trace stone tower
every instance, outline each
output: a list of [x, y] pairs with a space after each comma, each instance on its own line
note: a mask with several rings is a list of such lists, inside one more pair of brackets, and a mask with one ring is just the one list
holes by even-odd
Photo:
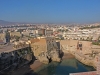
[[10, 43], [10, 32], [7, 30], [5, 33], [5, 35], [6, 43]]

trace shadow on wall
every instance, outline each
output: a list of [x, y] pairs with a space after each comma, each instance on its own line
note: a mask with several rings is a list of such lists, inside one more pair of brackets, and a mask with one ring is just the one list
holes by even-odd
[[61, 59], [64, 55], [64, 53], [60, 48], [60, 42], [56, 42], [58, 47], [59, 52], [59, 56]]
[[60, 42], [56, 42], [57, 45], [59, 50], [60, 50]]

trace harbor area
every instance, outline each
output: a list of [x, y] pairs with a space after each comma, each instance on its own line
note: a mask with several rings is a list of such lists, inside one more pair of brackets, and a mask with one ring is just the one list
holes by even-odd
[[[94, 70], [92, 71], [96, 70], [92, 67], [86, 66], [78, 61], [77, 61], [73, 55], [69, 53], [65, 53], [62, 58], [62, 61], [60, 62], [52, 62], [48, 64], [44, 64], [37, 60], [33, 61], [35, 62], [30, 64], [31, 65], [26, 65], [14, 71], [11, 75], [49, 75], [49, 73], [52, 75], [55, 73], [58, 75], [60, 74], [63, 75], [67, 75], [65, 74], [69, 75], [68, 68], [69, 67], [73, 67], [69, 69], [71, 69], [75, 70], [72, 72], [76, 72], [75, 71], [78, 72], [82, 72]], [[59, 69], [63, 69], [63, 70], [59, 70], [61, 71], [65, 70], [63, 71], [66, 71], [66, 74], [64, 73], [61, 74], [61, 73], [57, 71], [57, 72], [55, 71]], [[81, 66], [83, 69], [79, 71], [78, 66], [79, 68]], [[62, 67], [65, 66], [66, 68], [65, 69]], [[77, 68], [78, 70], [76, 70]], [[85, 67], [82, 67], [83, 66]]]

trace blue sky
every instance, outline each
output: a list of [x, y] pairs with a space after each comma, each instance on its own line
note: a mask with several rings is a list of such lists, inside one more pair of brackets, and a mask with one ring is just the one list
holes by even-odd
[[87, 23], [100, 22], [100, 0], [0, 0], [0, 20], [3, 20], [17, 22], [23, 22], [40, 23]]

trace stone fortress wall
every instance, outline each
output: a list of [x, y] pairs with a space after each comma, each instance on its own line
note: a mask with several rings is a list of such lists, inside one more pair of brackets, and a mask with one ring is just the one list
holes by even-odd
[[61, 44], [59, 44], [60, 47], [57, 46], [56, 40], [52, 37], [46, 37], [48, 38], [43, 38], [37, 39], [39, 38], [33, 39], [32, 39], [27, 42], [29, 46], [26, 47], [22, 44], [23, 47], [21, 48], [18, 44], [18, 48], [17, 46], [16, 48], [17, 44], [15, 44], [14, 49], [14, 50], [7, 51], [3, 53], [3, 51], [0, 55], [0, 72], [4, 72], [1, 70], [3, 70], [12, 66], [15, 66], [12, 68], [17, 67], [19, 67], [24, 64], [26, 64], [32, 61], [33, 59], [32, 60], [33, 55], [41, 62], [47, 64], [49, 63], [49, 60], [60, 62], [61, 60], [59, 54], [60, 56], [60, 50], [61, 50], [65, 53], [67, 52], [68, 54], [68, 52], [74, 55], [76, 59], [80, 61], [81, 62], [86, 65], [95, 67], [95, 69], [97, 65], [96, 63], [97, 59], [96, 56], [99, 55], [99, 47], [92, 45], [91, 42], [84, 41], [72, 40], [61, 40], [57, 41]]
[[[61, 40], [60, 42], [61, 50], [62, 48], [63, 52], [66, 52], [64, 53], [68, 52], [74, 55], [76, 59], [83, 63], [84, 64], [89, 66], [93, 66], [95, 69], [97, 67], [97, 63], [96, 65], [97, 60], [97, 56], [100, 55], [100, 46], [94, 45], [92, 45], [92, 42], [86, 41], [71, 40], [70, 40]], [[79, 44], [82, 44], [81, 48], [80, 46], [79, 48]]]
[[[50, 60], [60, 62], [59, 51], [58, 47], [54, 38], [48, 37], [49, 38], [35, 39], [29, 40], [26, 42], [22, 41], [14, 42], [13, 44], [9, 44], [8, 46], [6, 45], [1, 48], [0, 49], [0, 73], [5, 72], [3, 71], [10, 69], [8, 70], [12, 71], [16, 68], [18, 68], [24, 65], [25, 64], [26, 64], [32, 61], [33, 59], [33, 62], [36, 58], [37, 59], [41, 62], [47, 64], [48, 64]], [[34, 56], [34, 60], [33, 58]]]
[[58, 47], [54, 38], [48, 37], [49, 38], [35, 39], [31, 40], [31, 46], [35, 56], [39, 61], [40, 59], [40, 62], [42, 62], [46, 64], [50, 63], [49, 62], [49, 59], [53, 60], [51, 61], [56, 61], [60, 62], [59, 53]]
[[[33, 60], [33, 54], [30, 48], [31, 47], [26, 47], [22, 48], [18, 49], [20, 48], [16, 49], [15, 49], [11, 51], [7, 51], [0, 53], [0, 74], [5, 73], [6, 73], [6, 70], [12, 71], [17, 68], [19, 68], [25, 64], [27, 64]], [[34, 60], [35, 60], [35, 59], [34, 58]]]

